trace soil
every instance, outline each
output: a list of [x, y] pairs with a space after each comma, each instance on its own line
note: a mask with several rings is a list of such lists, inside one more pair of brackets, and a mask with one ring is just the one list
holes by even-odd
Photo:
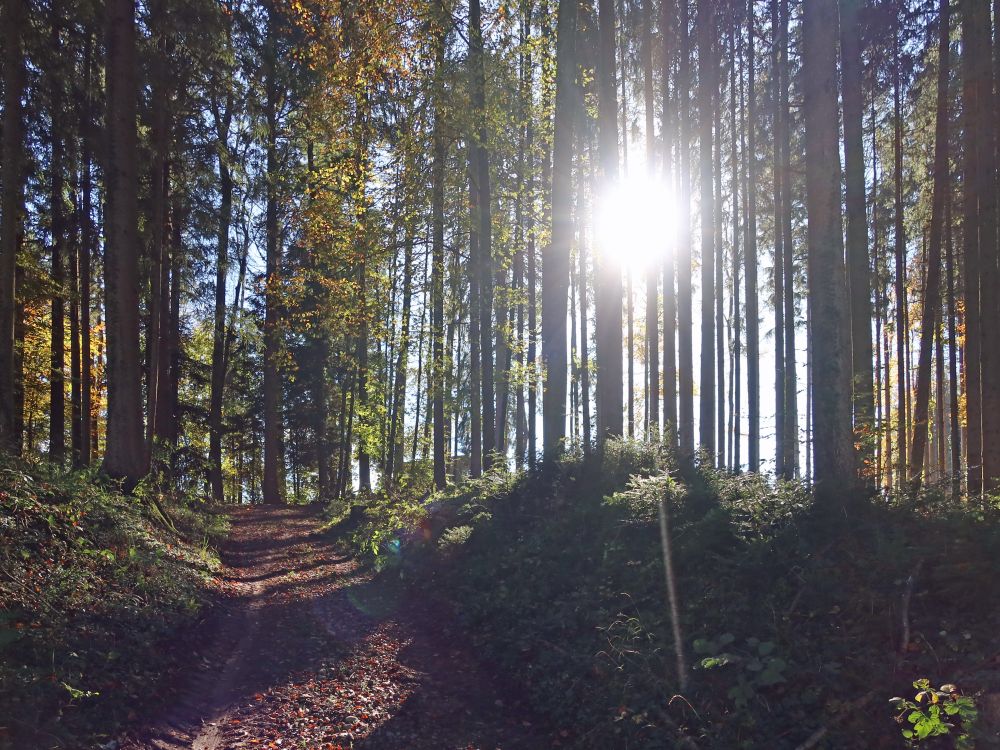
[[379, 749], [540, 748], [550, 744], [511, 691], [477, 659], [454, 619], [445, 607], [386, 575], [377, 579], [321, 531], [319, 512], [312, 508], [255, 506], [230, 509], [231, 535], [221, 550], [223, 567], [218, 584], [223, 593], [210, 622], [199, 634], [209, 644], [175, 644], [178, 649], [190, 649], [192, 663], [158, 712], [144, 720], [120, 744], [121, 749], [214, 750], [242, 748]]

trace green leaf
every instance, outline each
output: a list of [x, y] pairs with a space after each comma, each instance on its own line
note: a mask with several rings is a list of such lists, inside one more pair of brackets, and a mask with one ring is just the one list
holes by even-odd
[[772, 642], [761, 642], [758, 647], [758, 654], [761, 656], [767, 656], [773, 652], [775, 648], [775, 644]]

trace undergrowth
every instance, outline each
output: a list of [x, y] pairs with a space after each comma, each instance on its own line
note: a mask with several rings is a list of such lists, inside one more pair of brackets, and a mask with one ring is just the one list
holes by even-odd
[[[971, 701], [991, 699], [1000, 689], [1000, 615], [996, 551], [1000, 546], [1000, 514], [995, 503], [954, 502], [933, 486], [916, 498], [882, 498], [848, 513], [817, 510], [805, 485], [689, 467], [680, 472], [662, 449], [625, 442], [610, 444], [601, 458], [573, 455], [532, 473], [495, 471], [423, 501], [409, 499], [393, 511], [388, 498], [370, 506], [353, 539], [383, 567], [418, 583], [453, 606], [480, 652], [551, 727], [562, 746], [634, 748], [800, 748], [902, 747], [908, 725], [890, 702], [919, 678], [952, 685]], [[669, 517], [688, 685], [681, 695], [666, 593], [658, 514], [663, 501]], [[962, 728], [976, 746], [995, 747], [997, 727], [981, 712], [975, 726]], [[929, 738], [926, 747], [952, 747], [950, 735]]]
[[2, 459], [0, 469], [0, 748], [91, 746], [130, 717], [126, 712], [150, 699], [172, 668], [172, 650], [157, 647], [195, 623], [207, 597], [206, 584], [218, 563], [210, 544], [224, 529], [224, 518], [202, 512], [197, 501], [161, 496], [150, 486], [141, 487], [134, 496], [124, 496], [114, 486], [100, 483], [90, 471], [66, 472], [42, 462], [29, 464]]

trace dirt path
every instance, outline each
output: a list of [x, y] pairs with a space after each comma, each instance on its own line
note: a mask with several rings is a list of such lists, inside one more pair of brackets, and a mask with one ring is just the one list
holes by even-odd
[[192, 643], [192, 667], [173, 704], [122, 745], [127, 750], [139, 748], [213, 750], [236, 748], [408, 749], [535, 748], [547, 746], [474, 659], [450, 617], [398, 586], [374, 581], [319, 533], [317, 515], [309, 509], [252, 507], [232, 509], [232, 534], [222, 551], [224, 567], [222, 584], [228, 595], [204, 636], [211, 642], [197, 654]]

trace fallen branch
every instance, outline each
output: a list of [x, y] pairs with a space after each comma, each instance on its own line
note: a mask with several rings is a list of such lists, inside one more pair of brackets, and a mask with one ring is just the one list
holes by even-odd
[[921, 558], [917, 563], [912, 572], [906, 581], [902, 598], [901, 616], [902, 630], [900, 645], [900, 653], [905, 654], [910, 642], [911, 636], [910, 611], [910, 605], [917, 578], [923, 565], [923, 561]]

